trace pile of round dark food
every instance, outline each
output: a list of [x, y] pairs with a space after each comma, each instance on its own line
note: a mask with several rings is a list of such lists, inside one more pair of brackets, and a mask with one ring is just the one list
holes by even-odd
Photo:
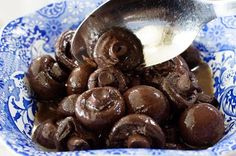
[[33, 140], [45, 147], [51, 149], [55, 149], [59, 151], [71, 151], [92, 149], [121, 148], [198, 149], [206, 148], [211, 146], [218, 142], [224, 135], [224, 117], [217, 108], [217, 103], [214, 97], [208, 95], [199, 87], [197, 79], [191, 70], [196, 67], [199, 62], [199, 57], [190, 56], [192, 49], [186, 51], [184, 55], [186, 59], [191, 59], [186, 61], [180, 56], [161, 64], [146, 68], [143, 67], [143, 61], [142, 46], [138, 38], [128, 30], [121, 28], [113, 28], [102, 34], [95, 47], [94, 53], [88, 57], [83, 56], [83, 61], [76, 60], [71, 53], [71, 41], [74, 31], [66, 31], [61, 35], [56, 44], [56, 59], [48, 55], [42, 56], [34, 60], [28, 70], [27, 77], [31, 87], [35, 94], [35, 98], [40, 102], [40, 107], [46, 107], [51, 109], [51, 113], [47, 119], [39, 124], [33, 134]]

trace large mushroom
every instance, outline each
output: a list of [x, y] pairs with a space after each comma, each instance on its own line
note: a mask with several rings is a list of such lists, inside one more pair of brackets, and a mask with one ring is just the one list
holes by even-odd
[[102, 87], [109, 86], [117, 88], [120, 92], [123, 92], [128, 89], [127, 88], [126, 78], [125, 77], [121, 71], [113, 67], [105, 67], [107, 68], [102, 68], [98, 69], [93, 73], [90, 76], [88, 82], [88, 89], [90, 89], [98, 87]]
[[216, 143], [223, 137], [225, 128], [224, 127], [224, 118], [222, 113], [213, 106], [209, 104], [205, 103], [201, 103], [193, 106], [183, 112], [179, 120], [179, 127], [181, 136], [185, 143], [191, 147], [204, 148], [210, 147]]
[[111, 66], [115, 66], [119, 69], [125, 71], [134, 69], [134, 68], [143, 63], [143, 58], [142, 45], [140, 41], [133, 33], [126, 29], [117, 27], [115, 27], [107, 31], [99, 38], [95, 47], [93, 55], [92, 55], [96, 63], [98, 64], [99, 68], [102, 68]]
[[124, 93], [124, 97], [127, 107], [127, 109], [128, 113], [132, 114], [133, 113], [144, 114], [149, 116], [153, 118], [156, 122], [160, 122], [167, 117], [168, 117], [169, 111], [169, 104], [167, 100], [167, 99], [162, 92], [155, 88], [150, 86], [142, 85], [138, 85], [140, 86], [136, 86], [129, 89]]
[[75, 113], [78, 120], [86, 127], [92, 130], [100, 130], [104, 128], [107, 128], [113, 123], [120, 119], [125, 113], [125, 103], [123, 98], [119, 91], [117, 89], [110, 87], [98, 87], [100, 88], [95, 88], [87, 91], [80, 95], [77, 100], [75, 108]]
[[122, 148], [126, 147], [131, 148], [160, 148], [164, 147], [165, 143], [165, 136], [162, 130], [158, 124], [151, 118], [145, 115], [139, 114], [132, 114], [122, 118], [115, 124], [110, 133], [107, 142], [107, 146], [109, 147], [118, 148]]
[[28, 80], [32, 89], [35, 93], [38, 101], [52, 101], [64, 96], [65, 94], [65, 85], [63, 81], [66, 79], [66, 75], [59, 67], [55, 61], [52, 57], [48, 55], [44, 55], [44, 56], [39, 57], [34, 60], [33, 61], [29, 68], [27, 75]]

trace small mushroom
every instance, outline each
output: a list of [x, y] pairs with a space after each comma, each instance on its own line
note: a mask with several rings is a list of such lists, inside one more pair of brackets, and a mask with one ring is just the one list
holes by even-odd
[[144, 114], [149, 116], [153, 118], [156, 122], [160, 122], [168, 116], [169, 112], [169, 104], [166, 98], [162, 92], [155, 88], [150, 86], [140, 85], [131, 88], [124, 93], [124, 98], [127, 106], [127, 110], [129, 114], [134, 113]]
[[166, 94], [175, 106], [179, 109], [184, 109], [189, 107], [195, 103], [198, 97], [199, 90], [196, 86], [195, 82], [191, 80], [189, 73], [187, 72], [183, 74], [175, 72], [171, 73], [163, 80], [162, 85], [162, 89]]
[[75, 114], [75, 104], [79, 95], [75, 94], [69, 96], [64, 98], [58, 105], [57, 110], [58, 114], [65, 116], [74, 116]]
[[200, 148], [204, 148], [209, 147], [215, 144], [216, 143], [223, 137], [225, 128], [224, 127], [224, 118], [221, 112], [211, 105], [206, 103], [202, 103], [193, 106], [183, 112], [179, 120], [179, 127], [181, 136], [187, 145], [194, 147]]
[[117, 69], [113, 67], [108, 67], [104, 68], [101, 68], [97, 70], [93, 73], [90, 76], [88, 82], [88, 89], [91, 89], [97, 87], [103, 87], [108, 86], [117, 88], [120, 92], [123, 92], [128, 89], [127, 88], [126, 79], [122, 72]]
[[98, 40], [95, 46], [94, 52], [92, 56], [99, 67], [100, 68], [115, 66], [119, 69], [124, 71], [131, 70], [143, 63], [143, 58], [144, 60], [142, 49], [142, 45], [140, 41], [133, 33], [128, 30], [123, 28], [116, 27], [109, 30], [102, 35]]
[[87, 91], [80, 95], [77, 100], [75, 108], [75, 113], [77, 118], [85, 127], [90, 129], [93, 130], [100, 130], [104, 128], [106, 128], [114, 122], [120, 119], [125, 113], [125, 103], [122, 96], [118, 90], [114, 88], [110, 87], [102, 87], [98, 88], [95, 88]]
[[27, 75], [30, 85], [32, 89], [35, 93], [39, 101], [51, 101], [56, 100], [61, 97], [65, 95], [65, 84], [61, 81], [59, 80], [63, 80], [65, 76], [63, 72], [56, 67], [58, 69], [55, 69], [55, 61], [52, 57], [48, 55], [44, 55], [35, 59], [30, 66]]
[[39, 144], [49, 149], [55, 149], [56, 147], [55, 138], [55, 134], [57, 130], [56, 124], [51, 120], [48, 120], [44, 122], [39, 125], [34, 132], [33, 136], [33, 140]]
[[73, 56], [71, 53], [71, 41], [73, 37], [74, 33], [74, 31], [70, 30], [68, 31], [64, 31], [66, 32], [62, 33], [58, 40], [57, 40], [55, 48], [56, 46], [56, 51], [55, 55], [56, 59], [60, 66], [68, 72], [71, 72], [74, 68], [78, 67], [79, 63], [77, 61]]
[[130, 148], [160, 148], [164, 147], [165, 143], [165, 136], [162, 130], [158, 124], [151, 118], [145, 115], [139, 114], [132, 114], [122, 118], [115, 124], [110, 133], [107, 142], [108, 147], [119, 148], [129, 147]]
[[96, 65], [90, 62], [84, 62], [81, 64], [76, 68], [72, 71], [67, 81], [66, 86], [67, 94], [69, 95], [76, 94], [80, 94], [84, 92], [87, 88], [87, 85], [90, 74], [95, 70]]

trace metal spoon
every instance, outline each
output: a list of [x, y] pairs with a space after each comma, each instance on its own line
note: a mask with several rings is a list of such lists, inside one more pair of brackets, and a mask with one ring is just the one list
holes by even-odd
[[127, 28], [137, 35], [143, 45], [144, 58], [146, 66], [149, 66], [161, 63], [170, 59], [180, 54], [189, 47], [197, 35], [202, 26], [206, 23], [220, 16], [232, 15], [236, 14], [236, 0], [110, 0], [99, 7], [88, 17], [83, 21], [76, 31], [74, 38], [72, 40], [72, 54], [79, 60], [81, 60], [81, 54], [87, 54], [92, 55], [93, 53], [94, 47], [100, 35], [108, 29], [115, 26], [123, 27]]

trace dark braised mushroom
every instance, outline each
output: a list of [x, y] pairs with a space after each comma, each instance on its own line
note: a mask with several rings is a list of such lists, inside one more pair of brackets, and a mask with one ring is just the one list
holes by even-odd
[[58, 150], [66, 150], [66, 144], [65, 146], [66, 142], [68, 136], [69, 138], [69, 135], [75, 131], [76, 125], [74, 119], [72, 117], [68, 117], [64, 119], [57, 122], [57, 131], [55, 133], [55, 138], [56, 146]]
[[202, 61], [200, 57], [200, 53], [195, 47], [191, 46], [186, 50], [184, 51], [186, 52], [184, 52], [180, 55], [184, 58], [188, 65], [190, 69], [192, 69], [198, 66]]
[[103, 87], [108, 86], [117, 88], [120, 92], [123, 92], [128, 89], [127, 88], [126, 79], [122, 72], [117, 69], [113, 67], [108, 67], [104, 68], [101, 68], [97, 70], [93, 73], [90, 76], [88, 82], [88, 89], [91, 89], [97, 87]]
[[68, 95], [75, 94], [80, 94], [84, 92], [86, 90], [88, 81], [90, 75], [95, 69], [96, 65], [91, 63], [92, 62], [83, 62], [85, 63], [81, 64], [76, 68], [72, 71], [67, 81], [66, 85], [67, 89], [67, 93]]
[[111, 66], [115, 66], [119, 69], [125, 71], [134, 69], [134, 68], [143, 63], [143, 58], [142, 45], [140, 41], [133, 33], [128, 30], [121, 28], [115, 27], [104, 33], [98, 40], [94, 50], [93, 57], [96, 63], [98, 64], [99, 68], [109, 67]]
[[162, 130], [159, 125], [155, 123], [155, 121], [151, 118], [145, 115], [139, 114], [132, 114], [122, 118], [116, 123], [112, 129], [108, 138], [107, 143], [108, 147], [121, 148], [127, 147], [132, 148], [151, 148], [149, 147], [156, 148], [160, 148], [164, 147], [165, 143], [165, 136]]
[[158, 64], [154, 66], [142, 69], [141, 70], [140, 72], [143, 73], [143, 81], [148, 84], [150, 85], [154, 85], [155, 86], [160, 87], [161, 84], [164, 78], [170, 74], [168, 73], [177, 72], [183, 74], [183, 73], [188, 72], [189, 72], [189, 69], [187, 64], [184, 59], [180, 56], [179, 56], [172, 59], [161, 64]]
[[69, 96], [64, 98], [58, 105], [57, 110], [58, 114], [65, 116], [74, 116], [75, 114], [75, 104], [79, 95], [75, 94]]
[[118, 90], [114, 88], [110, 87], [102, 87], [98, 88], [95, 88], [87, 91], [80, 95], [76, 103], [75, 109], [75, 113], [77, 118], [85, 127], [90, 129], [93, 130], [100, 130], [106, 127], [106, 128], [114, 122], [120, 119], [125, 113], [125, 103], [122, 96]]
[[195, 103], [198, 97], [199, 89], [197, 86], [196, 82], [190, 76], [188, 72], [181, 74], [176, 72], [172, 72], [174, 73], [171, 73], [163, 80], [162, 85], [162, 90], [168, 95], [170, 99], [176, 107], [180, 109], [184, 109], [189, 107]]
[[73, 151], [86, 150], [90, 149], [90, 145], [84, 140], [78, 137], [74, 136], [72, 137], [70, 137], [67, 142], [67, 147], [69, 151]]
[[182, 139], [186, 142], [186, 144], [194, 147], [203, 148], [209, 147], [215, 144], [216, 143], [223, 137], [224, 133], [224, 118], [221, 112], [211, 105], [206, 103], [202, 103], [193, 106], [185, 111], [181, 116], [179, 122], [179, 126]]
[[51, 101], [56, 100], [61, 97], [65, 95], [65, 84], [58, 80], [63, 80], [65, 76], [63, 72], [57, 68], [55, 64], [55, 60], [50, 56], [49, 55], [45, 55], [43, 56], [38, 58], [33, 61], [29, 68], [27, 75], [27, 77], [29, 81], [31, 87], [36, 94], [38, 100], [41, 101]]
[[70, 139], [74, 138], [82, 140], [88, 144], [88, 146], [92, 146], [96, 145], [96, 140], [92, 133], [84, 129], [83, 128], [73, 117], [68, 117], [64, 119], [57, 122], [57, 129], [55, 133], [55, 138], [56, 146], [58, 150], [68, 150], [68, 143], [71, 144], [67, 141], [71, 141]]
[[55, 149], [56, 147], [55, 138], [55, 134], [57, 130], [56, 124], [51, 120], [48, 120], [44, 122], [39, 125], [36, 129], [33, 135], [33, 140], [39, 144], [49, 149]]
[[61, 34], [61, 35], [57, 41], [56, 44], [55, 48], [56, 50], [56, 54], [55, 52], [56, 59], [61, 67], [68, 72], [71, 72], [74, 68], [78, 67], [79, 63], [76, 60], [71, 53], [71, 41], [73, 37], [74, 33], [74, 31], [70, 30]]
[[132, 88], [131, 88], [124, 93], [124, 97], [127, 107], [128, 113], [135, 113], [144, 114], [149, 116], [153, 118], [156, 122], [160, 122], [168, 116], [169, 112], [169, 104], [166, 98], [162, 92], [155, 88], [150, 86], [140, 85], [141, 86], [136, 86]]

